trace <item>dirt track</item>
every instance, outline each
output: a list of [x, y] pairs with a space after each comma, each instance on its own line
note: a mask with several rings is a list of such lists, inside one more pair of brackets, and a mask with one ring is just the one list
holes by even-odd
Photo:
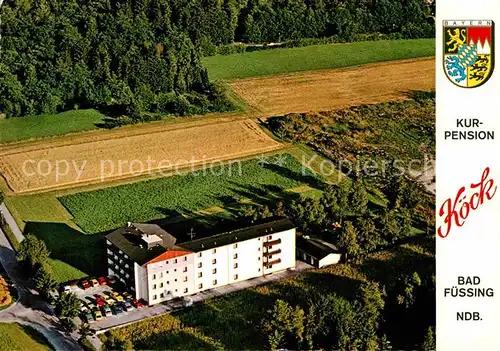
[[403, 98], [412, 90], [429, 90], [435, 88], [435, 58], [424, 58], [422, 59], [404, 60], [365, 65], [353, 68], [339, 69], [278, 75], [269, 77], [261, 77], [236, 80], [231, 83], [232, 89], [246, 101], [256, 111], [270, 115], [279, 115], [292, 112], [303, 112], [339, 109], [355, 105], [367, 104], [390, 101]]
[[204, 165], [210, 166], [212, 162], [224, 161], [280, 149], [282, 145], [264, 133], [254, 120], [239, 119], [234, 121], [224, 122], [211, 120], [210, 123], [201, 121], [163, 126], [157, 130], [158, 126], [149, 128], [129, 129], [108, 134], [83, 134], [79, 137], [73, 137], [70, 142], [60, 139], [50, 142], [19, 145], [14, 148], [9, 148], [0, 152], [0, 170], [12, 190], [18, 193], [59, 188], [132, 177], [155, 172], [161, 170], [169, 173], [188, 167]]

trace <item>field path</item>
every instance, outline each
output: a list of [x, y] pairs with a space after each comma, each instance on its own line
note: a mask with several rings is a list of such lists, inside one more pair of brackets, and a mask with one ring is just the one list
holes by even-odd
[[435, 58], [426, 58], [385, 62], [340, 69], [303, 72], [234, 80], [231, 84], [232, 89], [253, 109], [259, 113], [273, 116], [291, 113], [332, 110], [344, 108], [351, 106], [391, 101], [406, 98], [409, 92], [416, 90], [422, 90], [429, 91], [435, 87]]

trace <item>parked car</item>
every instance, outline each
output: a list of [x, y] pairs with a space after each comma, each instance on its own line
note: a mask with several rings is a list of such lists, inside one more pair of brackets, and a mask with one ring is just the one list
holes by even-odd
[[104, 316], [108, 317], [106, 316], [111, 316], [113, 314], [111, 308], [107, 305], [106, 305], [101, 308], [101, 309], [104, 315]]
[[103, 296], [103, 300], [109, 305], [113, 305], [116, 302], [111, 295], [112, 294], [107, 294]]
[[116, 279], [112, 276], [108, 276], [107, 278], [108, 284], [110, 284], [111, 285], [116, 283]]
[[133, 309], [133, 307], [129, 301], [123, 301], [122, 304], [124, 310], [128, 312], [128, 311], [132, 311]]
[[116, 291], [112, 292], [112, 294], [115, 300], [118, 301], [123, 301], [123, 297], [117, 292]]
[[82, 288], [85, 290], [89, 289], [91, 287], [88, 281], [86, 280], [82, 280], [81, 283]]
[[183, 300], [183, 305], [186, 307], [192, 306], [193, 305], [193, 301], [192, 298], [188, 297], [184, 297]]
[[96, 297], [95, 300], [96, 300], [96, 304], [98, 307], [102, 307], [106, 305], [106, 302], [100, 297]]
[[102, 285], [107, 285], [107, 282], [105, 277], [99, 277], [98, 280], [99, 284]]
[[93, 316], [90, 312], [88, 312], [83, 315], [82, 319], [84, 323], [91, 323], [95, 321], [94, 317]]
[[126, 300], [132, 300], [133, 298], [131, 294], [127, 292], [124, 292], [122, 295], [125, 301]]
[[119, 315], [124, 313], [123, 309], [120, 304], [117, 304], [113, 305], [113, 311], [115, 315]]
[[71, 292], [71, 288], [70, 285], [65, 285], [64, 287], [63, 285], [62, 292], [67, 293]]
[[99, 283], [97, 279], [92, 279], [91, 282], [92, 287], [98, 287], [99, 285]]
[[80, 311], [83, 312], [88, 312], [89, 310], [87, 306], [87, 302], [83, 300], [80, 300]]
[[133, 299], [132, 301], [132, 305], [136, 308], [142, 308], [143, 306], [142, 302], [136, 299]]
[[94, 310], [94, 316], [96, 321], [99, 321], [103, 319], [103, 316], [100, 310], [96, 309], [98, 310]]

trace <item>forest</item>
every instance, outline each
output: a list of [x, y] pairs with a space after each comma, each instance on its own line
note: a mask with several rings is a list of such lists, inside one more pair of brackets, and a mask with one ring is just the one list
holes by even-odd
[[421, 0], [350, 0], [340, 1], [312, 0], [30, 0], [5, 0], [1, 9], [2, 55], [0, 63], [0, 114], [5, 117], [47, 114], [88, 107], [98, 108], [109, 115], [143, 116], [144, 112], [155, 113], [192, 114], [228, 110], [232, 108], [222, 87], [209, 81], [207, 73], [200, 61], [201, 56], [212, 54], [220, 47], [236, 42], [261, 43], [300, 40], [311, 38], [333, 38], [341, 42], [359, 40], [361, 36], [376, 33], [402, 38], [434, 37], [433, 5]]

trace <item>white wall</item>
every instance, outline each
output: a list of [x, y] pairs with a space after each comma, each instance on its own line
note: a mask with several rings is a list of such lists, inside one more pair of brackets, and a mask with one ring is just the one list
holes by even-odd
[[135, 294], [135, 298], [138, 299], [143, 299], [149, 302], [148, 287], [147, 270], [136, 263], [134, 263], [134, 268]]
[[[213, 249], [211, 249], [200, 252], [194, 254], [194, 291], [197, 292], [209, 289], [228, 284], [229, 282], [228, 278], [229, 274], [228, 246], [223, 246]], [[213, 283], [216, 279], [216, 284]], [[214, 274], [214, 269], [216, 270]]]
[[147, 265], [148, 287], [149, 291], [148, 298], [149, 305], [172, 299], [173, 298], [192, 294], [194, 291], [194, 281], [193, 277], [194, 261], [194, 254], [190, 254]]
[[320, 262], [318, 267], [321, 268], [328, 265], [335, 264], [339, 263], [339, 262], [341, 258], [341, 254], [339, 253], [333, 254], [333, 253], [318, 261]]
[[271, 242], [276, 240], [281, 239], [281, 243], [272, 246], [268, 251], [271, 252], [281, 249], [281, 253], [274, 255], [268, 259], [269, 262], [273, 261], [278, 258], [281, 258], [281, 263], [275, 264], [270, 268], [265, 268], [264, 273], [268, 274], [279, 271], [294, 267], [296, 266], [296, 229], [291, 229], [286, 231], [272, 234], [270, 234], [271, 238], [270, 240], [268, 235], [262, 238], [265, 240]]

